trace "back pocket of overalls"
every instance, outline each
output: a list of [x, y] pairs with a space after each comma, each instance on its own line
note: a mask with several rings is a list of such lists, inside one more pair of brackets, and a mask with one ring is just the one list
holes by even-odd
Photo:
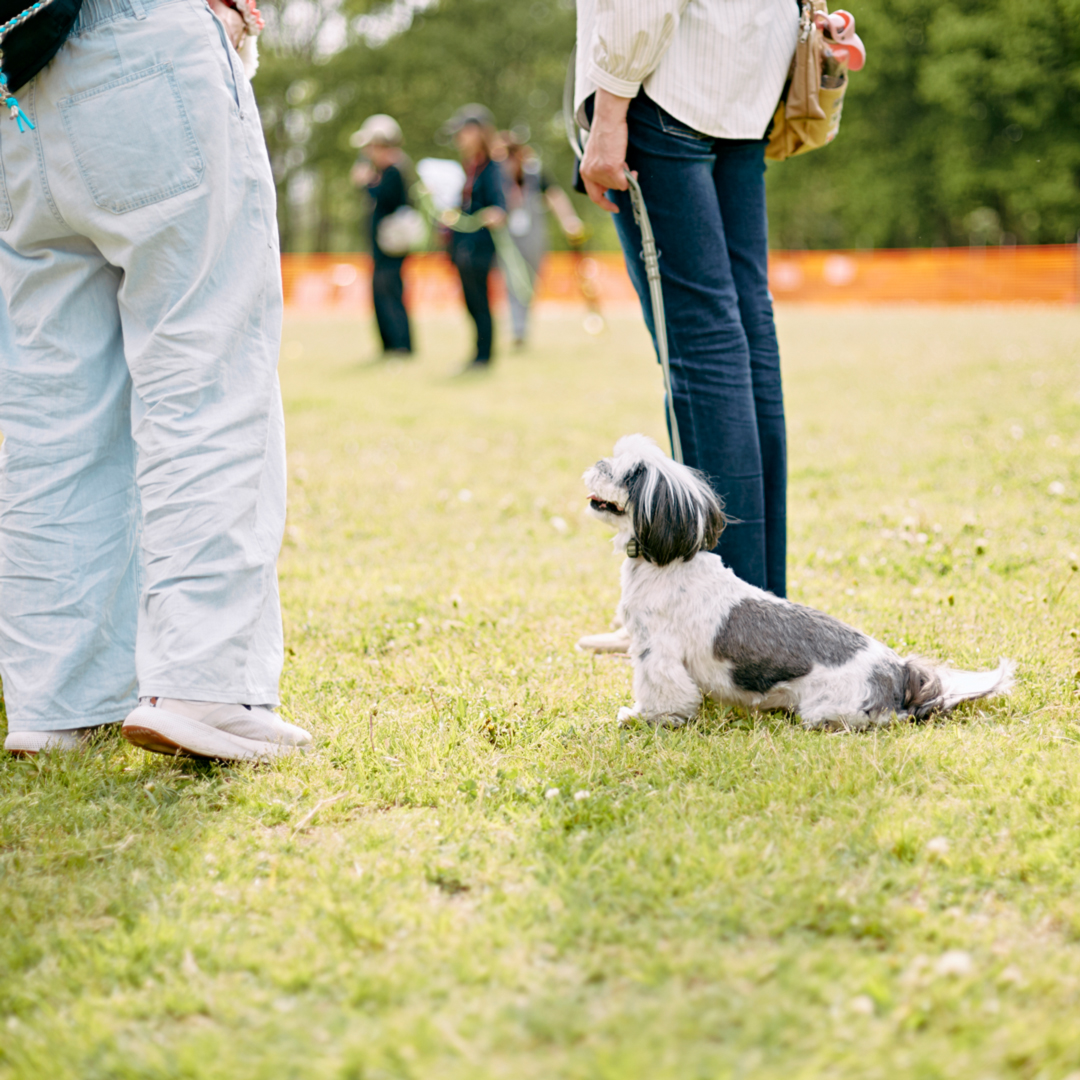
[[179, 92], [171, 64], [161, 64], [129, 75], [102, 86], [64, 99], [58, 104], [78, 166], [96, 206], [118, 214], [159, 202], [198, 186], [205, 168]]

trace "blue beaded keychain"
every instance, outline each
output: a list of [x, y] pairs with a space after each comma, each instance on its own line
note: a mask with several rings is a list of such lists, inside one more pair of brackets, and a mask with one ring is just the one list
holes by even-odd
[[[22, 109], [14, 95], [9, 93], [7, 76], [0, 67], [0, 99], [9, 110], [11, 118], [17, 122], [20, 131], [33, 130], [35, 126]], [[37, 0], [32, 5], [0, 26], [0, 43], [12, 31], [51, 4], [54, 0]], [[0, 48], [0, 65], [3, 60], [3, 52]]]

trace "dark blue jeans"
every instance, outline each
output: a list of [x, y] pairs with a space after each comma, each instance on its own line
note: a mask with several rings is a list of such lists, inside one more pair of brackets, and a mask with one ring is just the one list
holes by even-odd
[[[735, 522], [724, 531], [716, 551], [741, 579], [784, 597], [786, 590], [786, 437], [778, 346], [767, 279], [767, 223], [764, 182], [764, 141], [730, 141], [702, 135], [676, 120], [641, 92], [631, 104], [628, 115], [629, 140], [627, 163], [637, 173], [659, 250], [675, 407], [685, 462], [705, 472]], [[634, 220], [628, 191], [610, 193], [621, 212], [613, 217], [629, 270], [651, 333], [654, 329], [639, 229]]]
[[376, 320], [384, 351], [412, 352], [410, 323], [404, 303], [402, 273], [403, 258], [388, 257], [375, 247], [373, 258], [373, 271], [372, 294]]

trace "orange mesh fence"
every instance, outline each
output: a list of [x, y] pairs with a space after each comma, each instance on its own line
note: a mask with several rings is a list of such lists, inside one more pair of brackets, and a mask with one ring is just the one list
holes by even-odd
[[893, 302], [916, 301], [940, 303], [1078, 303], [1078, 251], [1074, 245], [816, 252], [771, 252], [769, 272], [770, 286], [776, 299], [810, 302]]
[[[348, 311], [369, 309], [371, 304], [371, 261], [368, 255], [282, 255], [282, 269], [286, 305], [296, 311]], [[591, 253], [578, 255], [570, 252], [556, 252], [546, 256], [536, 288], [536, 302], [583, 303], [586, 290], [595, 293], [601, 302], [615, 306], [636, 303], [636, 297], [620, 253]], [[403, 273], [408, 306], [418, 311], [458, 308], [463, 304], [458, 274], [446, 254], [424, 253], [411, 256], [405, 261]], [[492, 297], [498, 302], [506, 295], [501, 274], [492, 274]]]
[[[923, 302], [946, 303], [1033, 303], [1074, 304], [1080, 302], [1080, 261], [1074, 245], [1049, 246], [855, 251], [773, 251], [770, 256], [769, 283], [776, 300], [821, 303]], [[297, 312], [362, 311], [370, 310], [370, 258], [365, 255], [283, 255], [282, 262], [286, 306]], [[620, 252], [587, 253], [557, 252], [546, 256], [537, 285], [537, 303], [584, 304], [587, 293], [597, 297], [601, 308], [634, 305], [637, 301]], [[460, 307], [462, 300], [457, 274], [445, 253], [427, 253], [410, 256], [404, 267], [407, 301], [416, 312]], [[500, 301], [505, 291], [499, 274], [494, 274], [492, 293]]]

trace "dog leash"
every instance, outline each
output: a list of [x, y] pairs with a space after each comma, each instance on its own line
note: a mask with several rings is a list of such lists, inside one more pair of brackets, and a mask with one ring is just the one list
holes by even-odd
[[[9, 110], [11, 118], [17, 122], [20, 131], [33, 130], [35, 126], [22, 109], [14, 95], [9, 92], [7, 77], [0, 66], [0, 99]], [[0, 45], [9, 33], [49, 6], [54, 0], [37, 0], [33, 4], [0, 26]], [[0, 65], [3, 61], [3, 51], [0, 47]]]
[[[641, 255], [645, 264], [652, 308], [655, 340], [664, 378], [669, 426], [674, 460], [680, 463], [684, 461], [675, 408], [669, 357], [669, 352], [658, 250], [643, 195], [637, 180], [626, 169], [626, 175], [634, 218], [641, 234], [642, 246]], [[569, 58], [567, 76], [564, 86], [563, 113], [567, 136], [578, 163], [582, 160], [584, 152], [581, 136], [574, 114], [574, 82], [576, 51], [576, 45]]]
[[469, 214], [457, 209], [439, 211], [431, 194], [420, 180], [410, 190], [412, 205], [421, 212], [428, 221], [429, 228], [434, 225], [440, 225], [460, 233], [474, 233], [484, 228], [488, 229], [504, 268], [507, 287], [522, 304], [528, 305], [532, 300], [534, 288], [533, 275], [525, 260], [504, 228], [490, 228], [484, 224], [479, 213]]
[[659, 253], [642, 193], [638, 181], [627, 169], [625, 175], [628, 182], [634, 218], [639, 227], [642, 240], [642, 255], [646, 266], [658, 353], [664, 377], [671, 438], [674, 459], [681, 464], [684, 460], [674, 402], [659, 260]]

